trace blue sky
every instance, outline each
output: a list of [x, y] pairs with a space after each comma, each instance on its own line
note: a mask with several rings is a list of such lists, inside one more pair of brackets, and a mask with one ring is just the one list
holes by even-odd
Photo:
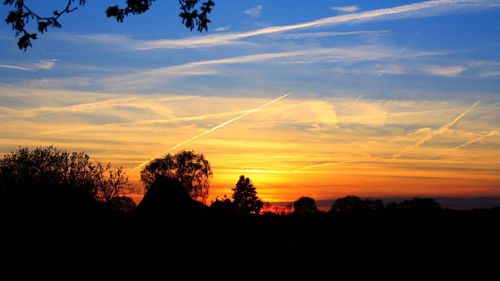
[[[428, 171], [446, 170], [448, 174], [435, 176], [443, 180], [455, 177], [453, 172], [465, 170], [470, 173], [470, 185], [483, 186], [482, 194], [494, 194], [500, 180], [491, 175], [500, 171], [498, 130], [500, 126], [500, 1], [238, 1], [217, 0], [208, 33], [191, 32], [182, 26], [177, 1], [157, 1], [147, 14], [128, 17], [123, 24], [107, 18], [103, 12], [114, 1], [88, 1], [87, 5], [62, 19], [63, 28], [43, 34], [27, 52], [18, 51], [13, 33], [6, 24], [0, 25], [0, 119], [5, 125], [0, 135], [0, 151], [8, 152], [20, 145], [56, 144], [64, 148], [88, 151], [99, 157], [132, 169], [145, 160], [168, 151], [178, 143], [287, 93], [291, 95], [266, 108], [192, 142], [183, 148], [203, 151], [212, 156], [223, 177], [213, 180], [223, 186], [243, 170], [268, 187], [267, 197], [278, 199], [280, 174], [283, 170], [303, 171], [305, 167], [319, 167], [317, 185], [323, 188], [310, 187], [312, 195], [325, 197], [341, 192], [341, 186], [333, 190], [323, 181], [336, 172], [347, 190], [358, 190], [347, 183], [354, 169], [360, 169], [362, 178], [372, 176], [377, 167], [388, 172], [383, 177], [429, 178], [428, 174], [415, 176], [414, 170]], [[380, 190], [381, 180], [360, 180], [367, 188], [358, 191], [367, 194], [390, 193], [392, 189]], [[421, 182], [429, 185], [429, 192], [444, 195], [454, 191], [446, 186], [440, 194], [431, 183]], [[39, 1], [31, 1], [36, 11], [51, 11], [54, 7], [43, 6]], [[480, 152], [483, 158], [472, 168], [466, 160]], [[342, 169], [333, 170], [331, 163], [356, 163]], [[249, 156], [254, 160], [242, 164], [236, 159]], [[248, 149], [254, 147], [266, 147], [261, 154]], [[8, 9], [1, 5], [0, 16], [5, 17]], [[319, 150], [307, 150], [313, 142]], [[285, 154], [279, 146], [290, 148]]]
[[[148, 85], [137, 85], [135, 90], [147, 93], [160, 92], [167, 88], [189, 93], [197, 90], [209, 95], [213, 90], [260, 84], [259, 90], [314, 90], [319, 94], [328, 95], [333, 85], [326, 81], [343, 74], [343, 79], [336, 81], [335, 88], [358, 91], [366, 87], [375, 88], [374, 95], [383, 96], [387, 89], [414, 87], [432, 83], [432, 88], [442, 90], [444, 96], [450, 92], [475, 91], [491, 94], [498, 90], [498, 65], [478, 65], [478, 61], [499, 60], [498, 48], [500, 29], [498, 2], [490, 1], [471, 1], [443, 4], [390, 14], [364, 19], [355, 16], [340, 23], [293, 29], [287, 32], [273, 32], [224, 42], [196, 44], [196, 39], [215, 37], [215, 41], [227, 34], [238, 35], [268, 27], [295, 25], [348, 14], [361, 15], [384, 8], [398, 8], [416, 2], [410, 1], [367, 1], [353, 3], [348, 1], [285, 1], [217, 1], [209, 33], [190, 32], [181, 25], [176, 2], [162, 1], [155, 3], [152, 10], [145, 15], [130, 17], [121, 25], [103, 15], [107, 4], [90, 0], [87, 5], [63, 19], [63, 29], [52, 30], [35, 42], [35, 47], [25, 53], [18, 51], [8, 25], [1, 25], [4, 50], [0, 57], [2, 64], [30, 68], [38, 71], [26, 71], [3, 67], [1, 83], [5, 84], [33, 79], [84, 78], [100, 80], [66, 87], [109, 91], [109, 81], [100, 81], [106, 76], [110, 77], [193, 62], [242, 57], [257, 54], [274, 54], [301, 51], [305, 54], [279, 59], [256, 60], [244, 63], [222, 63], [216, 66], [206, 65], [205, 74], [185, 73], [166, 82], [155, 81]], [[338, 55], [313, 53], [320, 49], [327, 50], [338, 48]], [[297, 64], [297, 59], [303, 62], [300, 67], [288, 68], [289, 63]], [[353, 54], [341, 54], [349, 51], [359, 51]], [[47, 9], [34, 5], [38, 11]], [[112, 85], [114, 91], [124, 90]], [[213, 74], [218, 69], [225, 74]], [[2, 14], [6, 14], [6, 8], [2, 6]], [[453, 77], [461, 77], [459, 84]], [[311, 70], [315, 75], [307, 75]], [[315, 56], [308, 61], [307, 57]]]

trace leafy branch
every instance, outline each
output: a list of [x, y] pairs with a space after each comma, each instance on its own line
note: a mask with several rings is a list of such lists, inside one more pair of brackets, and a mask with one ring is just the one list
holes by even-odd
[[[61, 28], [62, 26], [59, 20], [61, 16], [68, 14], [77, 10], [79, 6], [84, 6], [87, 0], [67, 0], [66, 4], [62, 9], [53, 11], [51, 16], [41, 16], [26, 5], [24, 0], [4, 0], [3, 4], [7, 6], [14, 6], [14, 9], [9, 12], [5, 20], [7, 24], [10, 24], [15, 32], [15, 37], [19, 38], [17, 44], [20, 49], [26, 51], [28, 47], [32, 47], [32, 40], [38, 39], [38, 34], [29, 30], [28, 25], [31, 20], [36, 21], [38, 32], [43, 33], [47, 32], [49, 28]], [[212, 7], [216, 4], [211, 0], [206, 0], [204, 3], [199, 0], [178, 0], [180, 5], [180, 16], [184, 25], [192, 31], [195, 27], [200, 32], [208, 30], [208, 24], [211, 22], [208, 16], [212, 11]], [[106, 17], [114, 17], [119, 22], [123, 22], [126, 16], [142, 14], [148, 11], [155, 0], [126, 0], [126, 6], [121, 9], [118, 5], [110, 6], [106, 9]]]
[[36, 20], [38, 32], [45, 33], [49, 27], [56, 28], [61, 28], [62, 26], [59, 21], [59, 19], [62, 15], [70, 13], [78, 9], [78, 6], [82, 6], [85, 5], [86, 0], [79, 0], [77, 5], [73, 4], [77, 0], [68, 0], [64, 8], [60, 10], [54, 10], [51, 16], [41, 16], [30, 9], [24, 2], [24, 0], [4, 0], [4, 5], [14, 5], [14, 10], [10, 11], [5, 21], [12, 26], [12, 28], [15, 32], [16, 38], [19, 37], [17, 45], [18, 45], [19, 49], [26, 51], [28, 47], [32, 47], [31, 40], [35, 40], [38, 38], [36, 32], [32, 32], [27, 29], [27, 26], [30, 20]]

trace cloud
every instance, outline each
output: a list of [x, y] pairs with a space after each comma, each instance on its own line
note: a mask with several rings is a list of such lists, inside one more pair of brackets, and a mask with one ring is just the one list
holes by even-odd
[[253, 18], [259, 18], [262, 12], [263, 8], [263, 6], [262, 5], [258, 5], [254, 7], [246, 10], [242, 12], [242, 13], [247, 15]]
[[410, 59], [427, 55], [428, 57], [444, 57], [455, 52], [451, 51], [428, 52], [425, 55], [424, 52], [413, 49], [408, 53], [406, 48], [403, 56], [401, 53], [397, 60], [386, 61], [366, 66], [360, 69], [350, 69], [346, 71], [347, 73], [373, 75], [382, 75], [387, 74], [392, 75], [421, 74], [451, 78], [461, 76], [471, 78], [490, 78], [500, 76], [500, 62], [494, 61], [485, 62], [483, 61], [462, 61], [458, 65], [453, 59], [443, 58], [447, 65], [439, 65], [438, 63], [443, 64], [443, 59], [437, 60], [425, 60], [415, 61]]
[[233, 44], [242, 44], [240, 40], [252, 37], [306, 29], [323, 27], [342, 24], [353, 23], [359, 23], [382, 20], [395, 20], [409, 18], [415, 18], [428, 17], [459, 12], [468, 12], [478, 10], [496, 8], [500, 7], [500, 3], [486, 0], [438, 0], [434, 1], [427, 1], [411, 4], [356, 13], [339, 15], [296, 24], [280, 26], [274, 26], [238, 33], [230, 33], [178, 39], [172, 39], [152, 40], [144, 42], [135, 47], [138, 50], [146, 50], [162, 48], [172, 49], [173, 48], [202, 48]]
[[55, 65], [57, 61], [56, 59], [52, 59], [50, 60], [40, 60], [40, 61], [28, 64], [20, 65], [4, 64], [0, 64], [0, 68], [4, 68], [11, 69], [26, 71], [45, 70], [49, 70], [53, 68]]
[[342, 13], [351, 13], [355, 12], [359, 10], [359, 7], [355, 5], [352, 5], [348, 6], [340, 6], [332, 7], [329, 9]]
[[[201, 36], [179, 39], [145, 40], [134, 39], [128, 35], [120, 34], [102, 34], [78, 35], [74, 36], [70, 34], [60, 34], [56, 37], [69, 41], [80, 40], [84, 42], [94, 42], [102, 44], [107, 44], [118, 45], [122, 48], [124, 47], [128, 50], [145, 50], [161, 48], [173, 49], [192, 48], [199, 48], [228, 45], [254, 45], [253, 43], [242, 41], [234, 40], [234, 33], [223, 33], [219, 34], [206, 36]], [[274, 39], [283, 39], [287, 40], [309, 38], [320, 38], [338, 36], [353, 36], [357, 35], [364, 36], [377, 36], [390, 33], [390, 30], [359, 30], [361, 31], [338, 32], [305, 32], [290, 34], [274, 33], [264, 34], [261, 36], [273, 36]], [[215, 32], [223, 32], [229, 30], [231, 26], [225, 26], [214, 29]]]
[[0, 64], [0, 68], [12, 69], [19, 70], [27, 71], [31, 71], [32, 69], [26, 67], [15, 65], [4, 64]]
[[454, 77], [459, 75], [464, 72], [467, 68], [466, 67], [457, 65], [458, 66], [451, 66], [447, 67], [443, 66], [428, 66], [422, 69], [422, 72], [433, 75], [449, 77]]
[[479, 73], [479, 77], [483, 78], [487, 78], [496, 77], [500, 76], [500, 71], [483, 71]]
[[222, 26], [224, 27], [219, 27], [214, 29], [215, 32], [221, 32], [229, 30], [231, 27], [229, 26]]
[[[279, 52], [263, 53], [198, 61], [147, 69], [124, 69], [120, 73], [114, 72], [103, 75], [78, 76], [59, 78], [44, 78], [27, 80], [23, 82], [23, 86], [30, 88], [47, 88], [82, 89], [95, 88], [107, 91], [116, 92], [148, 91], [188, 77], [223, 75], [227, 76], [240, 75], [238, 72], [228, 71], [225, 66], [241, 64], [255, 64], [264, 63], [270, 66], [284, 67], [288, 64], [315, 64], [334, 63], [344, 66], [362, 62], [381, 60], [398, 56], [398, 49], [380, 45], [359, 45], [335, 48], [305, 48], [298, 50]], [[440, 53], [421, 51], [415, 51], [406, 58], [441, 55]]]
[[477, 101], [473, 104], [463, 112], [453, 119], [453, 120], [437, 129], [429, 132], [428, 135], [423, 138], [410, 147], [405, 149], [398, 153], [391, 158], [395, 159], [399, 158], [408, 152], [424, 144], [429, 141], [434, 137], [440, 135], [441, 135], [449, 131], [449, 129], [453, 127], [455, 125], [474, 109], [476, 107], [479, 105], [480, 101]]
[[[417, 179], [423, 177], [456, 178], [459, 183], [464, 177], [477, 178], [487, 181], [498, 166], [496, 151], [497, 137], [492, 137], [488, 145], [475, 146], [474, 157], [451, 159], [445, 162], [429, 161], [429, 157], [443, 151], [443, 144], [452, 147], [485, 134], [492, 128], [499, 128], [498, 97], [485, 98], [481, 105], [481, 119], [460, 120], [460, 129], [440, 137], [438, 142], [430, 142], [414, 153], [418, 160], [404, 157], [399, 161], [390, 161], [390, 156], [414, 143], [391, 141], [395, 139], [406, 140], [415, 138], [415, 142], [429, 133], [423, 130], [419, 136], [408, 137], [404, 133], [427, 127], [436, 129], [448, 122], [467, 108], [461, 101], [464, 97], [434, 100], [427, 100], [419, 94], [414, 94], [415, 100], [401, 99], [401, 91], [396, 99], [376, 99], [362, 98], [347, 112], [337, 118], [342, 127], [333, 130], [336, 124], [334, 111], [348, 107], [362, 92], [333, 89], [328, 97], [318, 98], [319, 93], [295, 90], [296, 94], [285, 98], [258, 112], [240, 119], [230, 125], [199, 138], [177, 149], [193, 149], [206, 155], [216, 172], [212, 184], [228, 187], [242, 171], [248, 171], [250, 177], [270, 186], [272, 180], [282, 183], [284, 188], [299, 187], [306, 183], [314, 186], [323, 184], [325, 192], [331, 191], [331, 180], [333, 176], [340, 187], [353, 182], [372, 191], [379, 185], [387, 192], [386, 184], [377, 182], [382, 177], [400, 178], [405, 176]], [[204, 96], [186, 98], [176, 93], [137, 94], [51, 90], [0, 88], [0, 121], [2, 125], [0, 152], [14, 151], [19, 146], [52, 145], [72, 151], [85, 151], [97, 159], [125, 167], [130, 178], [140, 184], [138, 171], [132, 169], [152, 156], [158, 155], [180, 142], [236, 117], [267, 102], [272, 92], [253, 88], [239, 91], [232, 89], [216, 90]], [[454, 184], [438, 186], [440, 190], [456, 191]], [[44, 117], [18, 115], [32, 110]], [[323, 130], [313, 132], [307, 130], [318, 123]], [[421, 191], [426, 185], [413, 181], [414, 185], [420, 188], [414, 192]], [[377, 93], [374, 89], [370, 96], [376, 97]], [[385, 115], [386, 123], [373, 121], [382, 120]], [[45, 109], [51, 109], [48, 117]], [[89, 129], [74, 132], [73, 129]], [[278, 177], [272, 173], [283, 173]], [[395, 187], [402, 182], [392, 183]], [[157, 109], [152, 105], [163, 106]], [[485, 133], [470, 134], [476, 131]], [[458, 133], [461, 138], [456, 142]]]
[[47, 70], [52, 69], [55, 65], [57, 60], [41, 60], [37, 62], [32, 64], [31, 67], [35, 70], [39, 69], [43, 70]]
[[71, 40], [79, 39], [82, 40], [89, 40], [93, 42], [106, 43], [115, 43], [119, 42], [120, 44], [127, 43], [133, 43], [138, 42], [135, 40], [130, 38], [130, 36], [122, 34], [107, 34], [103, 33], [95, 34], [83, 34], [77, 35], [75, 36], [71, 34], [67, 34], [63, 33], [58, 36], [64, 39]]
[[272, 34], [273, 39], [284, 39], [288, 40], [293, 39], [316, 38], [334, 37], [341, 36], [352, 36], [356, 35], [367, 36], [376, 36], [389, 34], [391, 32], [388, 30], [358, 30], [360, 31], [337, 32], [303, 32], [299, 33], [279, 34]]
[[[375, 60], [398, 56], [398, 50], [376, 45], [362, 45], [337, 48], [321, 48], [282, 52], [265, 53], [202, 61], [192, 62], [178, 65], [162, 67], [154, 69], [138, 71], [129, 74], [111, 77], [103, 79], [103, 85], [111, 89], [124, 88], [128, 89], [135, 88], [140, 89], [153, 88], [159, 83], [164, 83], [176, 79], [189, 76], [199, 76], [214, 75], [222, 73], [218, 66], [237, 64], [256, 63], [295, 64], [325, 63], [342, 62], [350, 63]], [[420, 52], [415, 52], [411, 56], [423, 56], [434, 55], [434, 53]]]

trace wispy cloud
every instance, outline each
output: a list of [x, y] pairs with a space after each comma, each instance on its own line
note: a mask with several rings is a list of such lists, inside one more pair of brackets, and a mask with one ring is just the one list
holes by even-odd
[[447, 132], [455, 125], [474, 109], [476, 107], [479, 105], [480, 101], [476, 101], [476, 102], [448, 123], [435, 130], [430, 131], [425, 137], [418, 141], [413, 145], [411, 147], [407, 148], [396, 154], [391, 158], [395, 159], [399, 158], [407, 153], [412, 150], [419, 147], [420, 146], [431, 140], [432, 138], [436, 136], [441, 135]]
[[253, 18], [259, 18], [263, 10], [263, 6], [262, 5], [258, 5], [254, 7], [246, 10], [242, 12], [242, 13], [247, 15]]
[[449, 77], [454, 77], [459, 75], [463, 73], [467, 68], [463, 66], [459, 65], [455, 65], [457, 66], [429, 66], [422, 68], [422, 72], [433, 75]]
[[299, 171], [302, 170], [306, 170], [320, 168], [328, 166], [340, 164], [345, 163], [350, 161], [340, 161], [338, 162], [326, 162], [317, 164], [309, 165], [304, 166], [298, 169]]
[[329, 26], [350, 23], [358, 23], [381, 20], [393, 20], [410, 18], [435, 16], [457, 12], [468, 12], [478, 10], [496, 8], [500, 7], [500, 3], [486, 0], [438, 0], [434, 1], [427, 1], [406, 5], [355, 13], [339, 15], [291, 25], [277, 26], [272, 26], [245, 32], [221, 34], [198, 37], [193, 37], [178, 39], [173, 39], [153, 40], [145, 42], [136, 46], [136, 50], [146, 50], [162, 48], [196, 48], [211, 47], [232, 44], [242, 44], [239, 40], [257, 36], [286, 32], [290, 31]]
[[22, 66], [16, 65], [4, 64], [0, 64], [0, 68], [12, 69], [19, 70], [27, 71], [31, 71], [32, 69]]
[[37, 62], [26, 64], [19, 65], [15, 64], [0, 64], [0, 68], [4, 68], [11, 69], [26, 71], [47, 70], [48, 70], [52, 69], [55, 65], [57, 61], [56, 59], [51, 59], [53, 60], [41, 60]]
[[[378, 45], [361, 45], [356, 46], [333, 48], [317, 48], [282, 52], [264, 53], [209, 60], [199, 61], [147, 70], [136, 71], [128, 74], [105, 78], [102, 82], [107, 88], [114, 89], [143, 89], [154, 88], [160, 83], [164, 83], [184, 77], [193, 76], [198, 76], [217, 75], [223, 73], [228, 73], [217, 67], [227, 65], [257, 63], [292, 64], [335, 63], [345, 62], [350, 64], [358, 62], [379, 60], [382, 59], [399, 56], [398, 50], [396, 49]], [[409, 57], [430, 56], [439, 55], [439, 53], [427, 52], [413, 52]]]
[[329, 8], [332, 10], [342, 13], [350, 13], [357, 12], [359, 9], [359, 7], [355, 5], [352, 5], [348, 6], [336, 6]]
[[479, 77], [484, 78], [499, 77], [500, 75], [500, 71], [483, 71], [479, 73]]
[[216, 28], [213, 30], [216, 32], [221, 32], [229, 30], [231, 27], [229, 26], [224, 26]]
[[316, 38], [335, 37], [342, 36], [358, 36], [356, 35], [365, 36], [374, 36], [372, 37], [390, 34], [390, 30], [358, 30], [360, 31], [337, 32], [331, 31], [333, 32], [306, 32], [296, 33], [272, 34], [273, 39], [293, 39]]

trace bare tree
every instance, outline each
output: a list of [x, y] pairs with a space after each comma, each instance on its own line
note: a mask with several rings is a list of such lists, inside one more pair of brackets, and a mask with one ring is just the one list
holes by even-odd
[[122, 167], [117, 168], [113, 168], [110, 162], [105, 166], [98, 162], [92, 167], [94, 179], [95, 187], [94, 193], [97, 199], [105, 204], [109, 204], [114, 198], [123, 197], [134, 191], [133, 187], [128, 184], [128, 178], [125, 174]]

